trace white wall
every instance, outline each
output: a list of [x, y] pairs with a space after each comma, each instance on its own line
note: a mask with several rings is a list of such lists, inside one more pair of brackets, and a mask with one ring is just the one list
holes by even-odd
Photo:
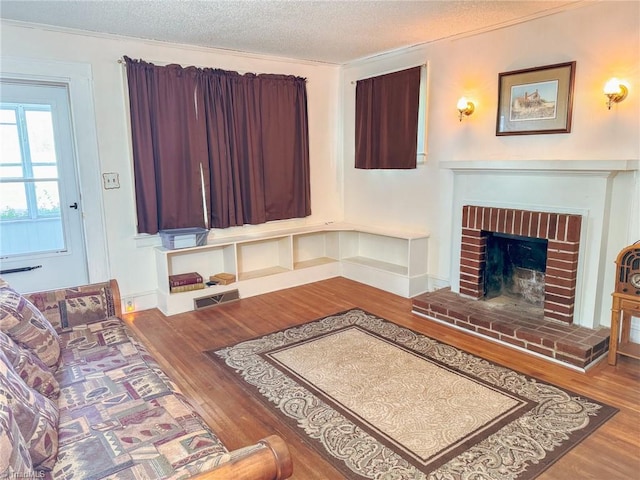
[[[342, 215], [341, 188], [336, 174], [338, 152], [336, 148], [338, 106], [339, 68], [334, 66], [201, 48], [183, 46], [101, 35], [81, 35], [75, 32], [50, 29], [3, 21], [1, 31], [1, 53], [3, 58], [13, 58], [32, 63], [48, 62], [55, 71], [56, 62], [88, 65], [92, 74], [93, 99], [97, 134], [97, 151], [101, 171], [92, 172], [98, 185], [102, 172], [115, 172], [119, 174], [121, 188], [113, 190], [84, 189], [83, 194], [92, 198], [99, 197], [104, 209], [107, 252], [100, 252], [108, 256], [108, 276], [118, 278], [123, 297], [137, 297], [137, 308], [155, 307], [155, 291], [157, 287], [154, 255], [152, 249], [159, 241], [155, 238], [148, 240], [136, 238], [135, 204], [129, 129], [128, 107], [126, 97], [126, 78], [123, 66], [116, 61], [124, 55], [159, 64], [173, 63], [212, 67], [243, 72], [291, 74], [307, 78], [310, 146], [312, 215], [304, 220], [283, 221], [261, 226], [243, 227], [213, 232], [216, 236], [234, 234], [244, 231], [255, 231], [285, 226], [340, 220]], [[85, 217], [91, 218], [101, 213], [96, 209], [87, 209], [85, 204]], [[96, 240], [96, 228], [88, 232], [89, 244]], [[95, 282], [105, 278], [92, 278]]]
[[[423, 45], [347, 65], [344, 70], [343, 89], [344, 127], [343, 131], [345, 220], [426, 230], [431, 234], [429, 245], [429, 273], [433, 287], [452, 282], [452, 262], [459, 240], [453, 236], [457, 228], [452, 219], [459, 218], [454, 209], [454, 175], [451, 170], [441, 168], [441, 162], [464, 161], [570, 161], [637, 160], [640, 156], [640, 2], [602, 2], [584, 5], [561, 13], [493, 31]], [[428, 111], [428, 153], [426, 164], [412, 171], [375, 171], [354, 169], [354, 130], [355, 80], [412, 65], [428, 61], [429, 76]], [[498, 73], [576, 60], [576, 67], [572, 131], [568, 134], [505, 136], [495, 136]], [[640, 238], [639, 202], [640, 192], [637, 172], [630, 172], [612, 180], [612, 200], [616, 219], [601, 236], [605, 237], [606, 264], [612, 264], [618, 250]], [[625, 80], [631, 88], [627, 99], [608, 112], [602, 90], [605, 83], [612, 75]], [[564, 184], [560, 177], [547, 185], [542, 182], [532, 194], [538, 205], [544, 205], [549, 197], [559, 198], [556, 189], [565, 187], [579, 191], [590, 186], [574, 179]], [[457, 99], [464, 94], [477, 105], [474, 114], [459, 123], [456, 108]], [[613, 289], [613, 269], [609, 267], [599, 280], [601, 299]], [[606, 298], [598, 306], [597, 322], [608, 325]], [[507, 180], [497, 188], [508, 187], [527, 196]]]
[[[494, 31], [431, 43], [357, 62], [340, 69], [332, 66], [106, 36], [81, 35], [3, 22], [0, 34], [2, 56], [90, 65], [92, 73], [100, 171], [94, 172], [98, 178], [102, 172], [118, 172], [122, 188], [86, 193], [99, 197], [104, 207], [109, 274], [119, 280], [123, 295], [144, 298], [142, 308], [150, 307], [157, 284], [151, 242], [135, 238], [135, 215], [130, 143], [123, 67], [115, 61], [123, 55], [154, 62], [215, 67], [232, 70], [300, 75], [308, 78], [312, 193], [312, 223], [337, 220], [429, 231], [429, 271], [433, 286], [450, 283], [453, 253], [453, 171], [440, 168], [440, 162], [486, 160], [599, 160], [640, 158], [640, 50], [640, 4], [636, 1], [588, 4], [562, 13]], [[413, 171], [361, 171], [353, 169], [353, 130], [355, 86], [350, 81], [426, 61], [429, 65], [428, 152], [426, 164]], [[577, 62], [572, 132], [568, 134], [495, 137], [498, 73], [573, 60]], [[630, 181], [614, 182], [612, 203], [624, 217], [607, 233], [606, 255], [612, 263], [616, 251], [640, 237], [640, 220], [631, 214], [630, 204], [638, 212], [640, 191], [637, 175]], [[607, 112], [601, 88], [611, 75], [626, 80], [631, 87], [627, 100]], [[476, 113], [459, 123], [455, 106], [460, 95], [466, 95], [476, 103]], [[274, 228], [274, 224], [215, 232], [216, 236]], [[613, 280], [606, 278], [601, 283], [606, 291]]]

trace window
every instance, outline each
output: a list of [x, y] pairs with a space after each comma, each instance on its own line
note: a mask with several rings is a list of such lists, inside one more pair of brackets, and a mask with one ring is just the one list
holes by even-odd
[[19, 230], [30, 237], [30, 242], [9, 242], [6, 234], [0, 246], [0, 253], [3, 257], [41, 251], [57, 250], [64, 248], [60, 207], [58, 170], [56, 157], [51, 105], [1, 103], [0, 109], [0, 221], [4, 232]]
[[426, 97], [426, 64], [403, 70], [359, 80], [356, 87], [356, 117], [355, 140], [356, 144], [355, 167], [363, 169], [415, 169], [419, 156], [422, 164], [425, 153]]
[[216, 228], [263, 223], [270, 221], [310, 216], [309, 147], [306, 90], [306, 79], [295, 76], [263, 74], [258, 75], [175, 65], [159, 66], [125, 57], [129, 92], [138, 228], [138, 232], [153, 234], [162, 229], [207, 225]]

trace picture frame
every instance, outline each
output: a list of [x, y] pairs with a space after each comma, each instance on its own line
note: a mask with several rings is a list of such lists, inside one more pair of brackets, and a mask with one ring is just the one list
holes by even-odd
[[499, 73], [498, 90], [498, 105], [496, 127], [496, 136], [567, 133], [571, 133], [571, 127], [576, 61], [568, 62], [507, 72]]

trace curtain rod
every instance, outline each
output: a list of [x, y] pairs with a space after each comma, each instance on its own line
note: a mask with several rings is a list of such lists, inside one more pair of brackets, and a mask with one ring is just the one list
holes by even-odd
[[367, 79], [385, 75], [402, 71], [417, 67], [425, 67], [427, 66], [427, 62], [423, 62], [423, 63], [406, 67], [403, 67], [394, 69], [364, 77], [358, 79], [354, 81], [353, 80], [350, 82], [352, 85], [357, 83], [357, 81], [365, 80]]
[[[175, 63], [169, 63], [161, 61], [146, 60], [138, 59], [143, 62], [152, 64], [159, 67], [171, 65], [178, 65], [183, 68], [185, 68], [183, 65]], [[127, 66], [126, 65], [126, 60], [123, 59], [125, 58], [118, 58], [116, 63]], [[206, 68], [204, 67], [195, 67], [198, 68]]]
[[[159, 67], [171, 65], [178, 65], [183, 68], [187, 68], [182, 65], [174, 63], [169, 63], [157, 61], [140, 60], [146, 63], [150, 63], [154, 65]], [[258, 73], [248, 71], [234, 70], [237, 74], [244, 75], [250, 73], [258, 76]], [[116, 63], [126, 66], [126, 61], [122, 58], [118, 58]], [[215, 69], [218, 67], [207, 67], [195, 66], [193, 67], [202, 69], [206, 68], [210, 68]], [[225, 70], [226, 69], [218, 68], [221, 70]]]

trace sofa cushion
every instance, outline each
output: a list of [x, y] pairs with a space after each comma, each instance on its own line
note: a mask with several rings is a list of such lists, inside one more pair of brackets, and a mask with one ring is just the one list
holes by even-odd
[[12, 411], [9, 405], [9, 399], [4, 390], [0, 389], [0, 478], [6, 479], [17, 478], [34, 478], [38, 476], [33, 470], [32, 460], [24, 439], [21, 434]]
[[102, 321], [117, 315], [119, 308], [118, 301], [115, 297], [110, 282], [103, 282], [83, 286], [26, 294], [25, 297], [33, 303], [44, 315], [58, 332], [67, 331], [76, 326], [82, 326], [90, 323]]
[[13, 367], [14, 371], [24, 380], [26, 384], [48, 398], [55, 399], [59, 396], [59, 385], [53, 374], [43, 362], [29, 350], [17, 345], [11, 338], [0, 330], [0, 350], [2, 350]]
[[57, 368], [60, 358], [60, 346], [57, 332], [39, 310], [29, 301], [9, 286], [0, 286], [0, 331], [4, 332], [16, 342], [28, 348], [44, 362], [48, 367]]
[[144, 478], [182, 478], [204, 470], [218, 463], [224, 458], [226, 450], [217, 437], [213, 435], [175, 385], [168, 378], [140, 342], [119, 318], [77, 327], [60, 334], [64, 360], [55, 375], [62, 389], [58, 401], [60, 412], [60, 446], [58, 458], [52, 474], [54, 478], [104, 478], [117, 479]]
[[28, 449], [35, 469], [44, 470], [50, 470], [55, 463], [58, 447], [58, 409], [55, 403], [34, 390], [28, 387], [14, 370], [4, 353], [0, 350], [0, 389], [7, 398], [7, 404], [11, 411]]

